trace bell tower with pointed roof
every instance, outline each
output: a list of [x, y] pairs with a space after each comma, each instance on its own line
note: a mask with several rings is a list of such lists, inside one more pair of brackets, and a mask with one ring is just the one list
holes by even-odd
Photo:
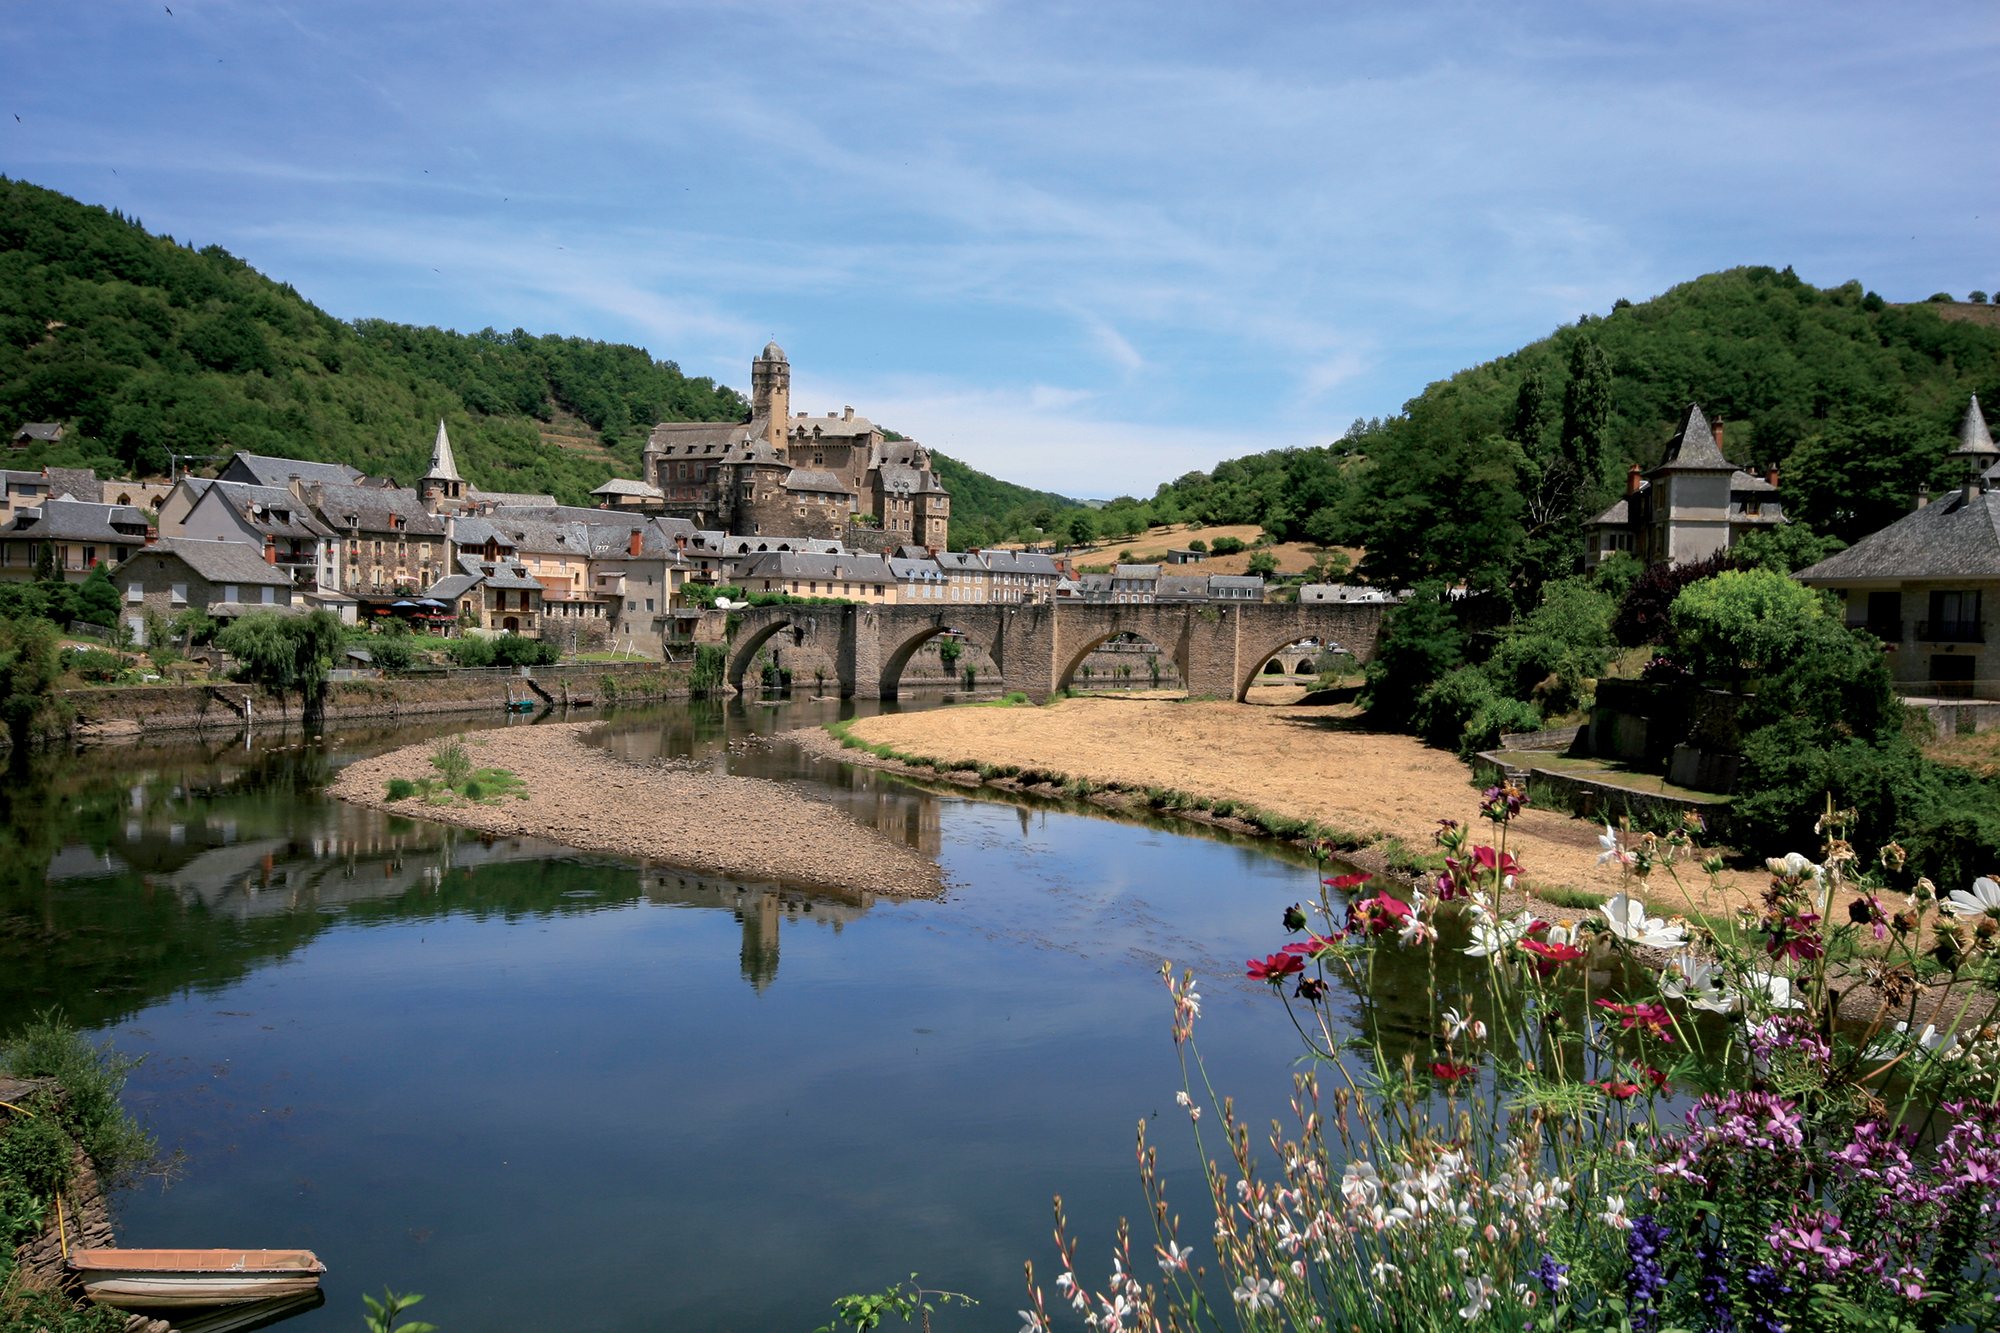
[[428, 471], [418, 484], [419, 494], [426, 508], [434, 513], [447, 504], [456, 508], [462, 501], [465, 482], [458, 470], [443, 417], [439, 421]]

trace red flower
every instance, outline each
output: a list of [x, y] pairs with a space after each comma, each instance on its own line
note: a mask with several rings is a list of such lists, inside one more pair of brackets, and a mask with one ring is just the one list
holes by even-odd
[[1434, 1076], [1448, 1083], [1454, 1083], [1474, 1073], [1475, 1066], [1468, 1064], [1439, 1061], [1431, 1064], [1430, 1069]]
[[1499, 852], [1493, 847], [1480, 845], [1472, 848], [1473, 860], [1481, 871], [1492, 871], [1497, 865], [1503, 876], [1514, 876], [1519, 874], [1522, 868], [1519, 862], [1509, 853]]
[[1782, 954], [1795, 960], [1808, 961], [1818, 958], [1824, 951], [1823, 941], [1816, 928], [1820, 918], [1817, 913], [1805, 913], [1787, 917], [1777, 922], [1767, 921], [1766, 926], [1770, 933], [1766, 943], [1767, 953], [1774, 957]]
[[1585, 950], [1568, 943], [1555, 943], [1529, 938], [1523, 938], [1517, 942], [1520, 948], [1536, 957], [1536, 968], [1542, 977], [1551, 975], [1561, 964], [1578, 960], [1586, 956]]
[[1638, 1029], [1644, 1034], [1658, 1037], [1661, 1041], [1672, 1042], [1671, 1015], [1662, 1004], [1620, 1004], [1601, 998], [1596, 1001], [1596, 1005], [1619, 1016], [1622, 1028], [1629, 1030]]
[[1368, 873], [1353, 873], [1340, 875], [1324, 879], [1323, 883], [1327, 886], [1342, 891], [1358, 887], [1368, 882], [1373, 876]]
[[1253, 959], [1246, 962], [1248, 979], [1267, 981], [1274, 986], [1282, 985], [1284, 977], [1303, 971], [1304, 961], [1296, 955], [1281, 952], [1270, 955], [1261, 961]]
[[1607, 1079], [1597, 1081], [1592, 1085], [1598, 1087], [1614, 1099], [1622, 1101], [1632, 1099], [1641, 1089], [1637, 1083], [1621, 1080]]
[[1321, 953], [1334, 950], [1345, 936], [1346, 931], [1336, 931], [1330, 936], [1310, 934], [1306, 940], [1289, 942], [1283, 946], [1283, 952], [1309, 958]]
[[1647, 1080], [1651, 1082], [1657, 1091], [1664, 1093], [1668, 1091], [1668, 1081], [1665, 1072], [1650, 1066], [1645, 1066], [1641, 1071]]

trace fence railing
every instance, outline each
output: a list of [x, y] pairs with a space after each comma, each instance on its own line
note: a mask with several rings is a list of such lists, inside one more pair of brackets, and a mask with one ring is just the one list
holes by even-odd
[[1983, 624], [1977, 620], [1955, 620], [1922, 620], [1918, 622], [1915, 636], [1918, 641], [1928, 642], [1983, 643], [1985, 639]]

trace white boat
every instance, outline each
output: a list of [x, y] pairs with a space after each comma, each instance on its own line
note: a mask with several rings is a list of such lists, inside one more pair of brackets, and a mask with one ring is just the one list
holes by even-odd
[[95, 1303], [125, 1309], [189, 1308], [265, 1301], [315, 1290], [326, 1268], [311, 1251], [266, 1249], [83, 1249], [72, 1252], [68, 1264], [77, 1274], [87, 1296]]

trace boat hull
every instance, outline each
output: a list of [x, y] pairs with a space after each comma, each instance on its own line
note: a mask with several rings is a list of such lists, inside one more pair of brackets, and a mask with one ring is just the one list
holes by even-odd
[[70, 1258], [86, 1296], [95, 1303], [123, 1309], [177, 1309], [267, 1301], [314, 1292], [325, 1268], [310, 1251], [230, 1250], [81, 1250]]

